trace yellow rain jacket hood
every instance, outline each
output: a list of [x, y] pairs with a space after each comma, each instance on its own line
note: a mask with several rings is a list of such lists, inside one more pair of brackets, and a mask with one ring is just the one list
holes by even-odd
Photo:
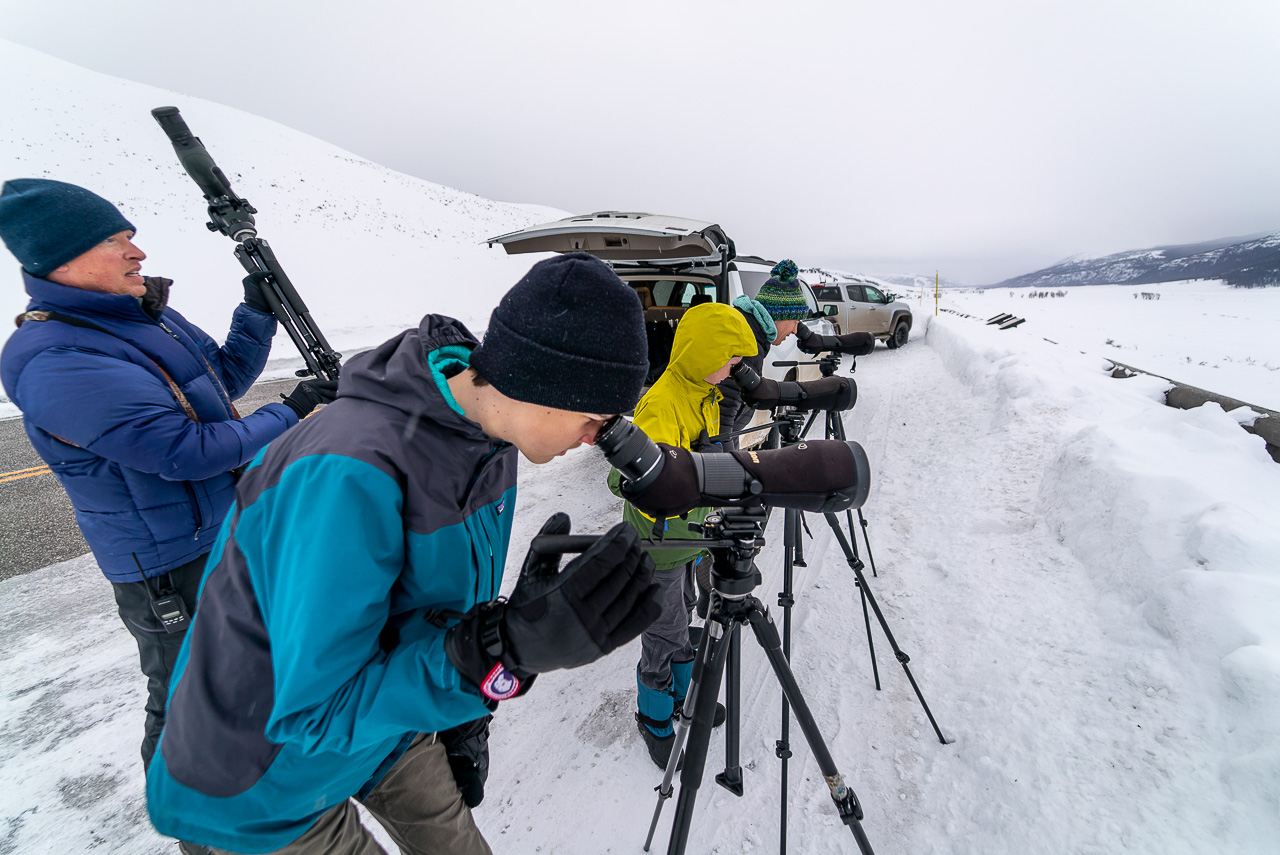
[[[708, 303], [688, 309], [678, 324], [667, 369], [636, 405], [633, 421], [651, 440], [690, 449], [705, 428], [709, 436], [718, 435], [721, 392], [705, 380], [736, 356], [754, 356], [757, 352], [757, 343], [749, 325], [740, 311], [728, 305]], [[658, 569], [670, 569], [688, 562], [703, 550], [657, 550], [651, 553]], [[630, 522], [647, 538], [652, 532], [654, 520], [627, 503], [623, 518]], [[700, 534], [690, 532], [684, 519], [674, 518], [666, 522], [664, 538], [701, 538]], [[620, 497], [620, 474], [614, 469], [609, 476], [609, 488]], [[709, 509], [701, 508], [688, 513], [688, 521], [701, 523]]]

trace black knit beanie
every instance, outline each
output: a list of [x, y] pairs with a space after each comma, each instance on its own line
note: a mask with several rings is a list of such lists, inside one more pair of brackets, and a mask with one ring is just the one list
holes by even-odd
[[90, 191], [73, 184], [45, 179], [15, 179], [6, 182], [0, 192], [0, 237], [29, 274], [42, 277], [87, 251], [105, 239], [120, 232], [137, 230], [113, 204]]
[[620, 280], [608, 265], [591, 255], [578, 251], [538, 262], [502, 299], [492, 314], [483, 342], [472, 353], [470, 365], [502, 393], [516, 400], [564, 410], [604, 415], [628, 412], [638, 401], [648, 368], [647, 342], [641, 303], [635, 291]]

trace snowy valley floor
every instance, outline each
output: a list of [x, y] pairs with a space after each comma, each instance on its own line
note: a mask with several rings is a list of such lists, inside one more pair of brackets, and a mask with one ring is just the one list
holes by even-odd
[[[874, 630], [883, 691], [874, 691], [857, 587], [824, 520], [809, 516], [808, 567], [797, 569], [792, 666], [840, 769], [863, 803], [866, 833], [877, 853], [1268, 853], [1280, 838], [1280, 536], [1280, 467], [1219, 408], [1175, 412], [1159, 405], [1156, 380], [1106, 378], [1100, 359], [949, 316], [918, 327], [909, 346], [858, 360], [859, 405], [845, 417], [848, 433], [870, 453], [875, 481], [865, 510], [878, 575], [870, 584], [950, 745], [940, 745], [878, 627]], [[120, 628], [107, 585], [87, 556], [0, 584], [0, 853], [175, 852], [147, 825], [137, 753], [144, 691], [131, 638]], [[503, 704], [493, 725], [491, 775], [477, 820], [497, 853], [640, 853], [661, 775], [649, 763], [632, 719], [636, 644], [590, 667], [545, 675], [528, 697]], [[740, 853], [777, 851], [780, 694], [760, 650], [744, 641], [742, 754], [747, 792], [736, 799], [709, 780], [724, 764], [720, 733], [713, 740], [688, 852]], [[604, 489], [605, 463], [589, 448], [544, 467], [523, 466], [512, 554], [517, 556], [548, 514], [566, 509], [578, 533], [604, 530], [619, 517], [619, 503]], [[857, 852], [853, 838], [839, 823], [815, 763], [793, 723], [789, 847], [793, 853]], [[766, 581], [757, 594], [775, 612], [782, 565], [779, 514], [759, 563]], [[654, 849], [664, 852], [675, 800], [666, 804]]]

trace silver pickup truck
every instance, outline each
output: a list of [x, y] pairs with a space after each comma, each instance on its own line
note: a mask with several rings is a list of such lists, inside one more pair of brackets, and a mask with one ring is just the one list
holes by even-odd
[[814, 285], [812, 289], [819, 305], [819, 311], [837, 327], [839, 333], [868, 332], [892, 349], [907, 343], [913, 320], [911, 311], [907, 303], [869, 283], [857, 281], [840, 281]]

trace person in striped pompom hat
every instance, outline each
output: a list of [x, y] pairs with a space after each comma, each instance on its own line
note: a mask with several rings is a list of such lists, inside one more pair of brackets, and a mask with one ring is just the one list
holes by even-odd
[[766, 309], [774, 321], [798, 321], [809, 317], [810, 308], [797, 280], [798, 270], [796, 263], [789, 259], [784, 259], [776, 264], [771, 270], [771, 275], [754, 298]]

